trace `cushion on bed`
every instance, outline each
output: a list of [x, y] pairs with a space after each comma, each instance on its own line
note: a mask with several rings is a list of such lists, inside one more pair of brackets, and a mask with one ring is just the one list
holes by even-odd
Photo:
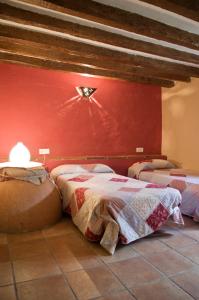
[[176, 166], [174, 164], [167, 160], [159, 159], [153, 159], [152, 162], [154, 168], [157, 169], [165, 168], [169, 169], [172, 168], [176, 168]]
[[65, 164], [66, 165], [61, 165], [53, 169], [50, 174], [51, 178], [56, 179], [56, 177], [64, 174], [81, 173], [89, 173], [87, 172], [96, 173], [115, 173], [110, 167], [104, 164]]
[[164, 169], [169, 169], [177, 167], [169, 161], [168, 160], [158, 159], [153, 159], [149, 161], [145, 161], [134, 163], [130, 168], [129, 166], [128, 172], [128, 176], [134, 178], [138, 178], [140, 172], [144, 170]]
[[103, 164], [92, 164], [88, 165], [83, 165], [86, 166], [93, 166], [91, 170], [89, 170], [89, 172], [98, 173], [115, 173], [115, 171], [107, 165]]

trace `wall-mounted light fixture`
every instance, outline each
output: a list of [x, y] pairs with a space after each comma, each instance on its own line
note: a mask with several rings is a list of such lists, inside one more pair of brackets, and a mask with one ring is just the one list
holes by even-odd
[[96, 88], [88, 87], [76, 87], [76, 89], [81, 97], [85, 97], [88, 98], [92, 96], [97, 89]]

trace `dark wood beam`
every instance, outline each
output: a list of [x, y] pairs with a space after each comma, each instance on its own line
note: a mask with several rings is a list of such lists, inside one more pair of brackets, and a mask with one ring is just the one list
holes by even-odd
[[40, 7], [47, 8], [59, 12], [78, 17], [105, 25], [110, 26], [150, 37], [179, 45], [198, 50], [199, 48], [199, 36], [179, 29], [159, 22], [142, 16], [137, 14], [126, 11], [89, 0], [66, 0], [47, 0], [49, 1], [41, 0], [22, 0], [23, 2], [36, 5]]
[[118, 62], [110, 60], [110, 61], [99, 60], [85, 57], [71, 55], [63, 48], [52, 46], [49, 49], [49, 46], [41, 43], [37, 43], [18, 39], [4, 37], [0, 37], [0, 50], [22, 55], [57, 61], [59, 61], [76, 65], [83, 66], [87, 65], [88, 67], [96, 69], [101, 69], [120, 72], [135, 76], [142, 76], [150, 78], [161, 78], [171, 80], [176, 80], [188, 82], [190, 81], [190, 77], [187, 77], [182, 74], [178, 74], [155, 71], [145, 68], [132, 66], [127, 64], [122, 64]]
[[172, 12], [185, 17], [196, 21], [199, 22], [199, 1], [197, 0], [141, 0], [142, 2], [146, 2], [150, 4], [154, 5]]
[[51, 30], [68, 34], [81, 38], [104, 43], [107, 43], [111, 45], [144, 52], [152, 54], [170, 58], [193, 63], [199, 63], [199, 56], [189, 53], [162, 46], [147, 42], [130, 38], [117, 34], [112, 33], [105, 31], [92, 27], [84, 26], [74, 23], [53, 18], [49, 16], [33, 12], [23, 9], [12, 6], [4, 3], [0, 3], [0, 19], [7, 20], [19, 23], [25, 25], [29, 25]]
[[95, 69], [61, 62], [38, 58], [25, 56], [23, 55], [1, 52], [0, 50], [0, 60], [4, 62], [17, 63], [28, 65], [36, 67], [49, 69], [56, 70], [60, 70], [69, 72], [73, 72], [83, 74], [87, 74], [91, 75], [111, 78], [125, 80], [139, 83], [148, 84], [165, 87], [173, 87], [175, 82], [166, 80], [153, 78], [155, 79], [139, 76], [134, 76], [127, 74], [119, 72], [100, 69]]
[[199, 69], [195, 67], [183, 65], [171, 62], [149, 58], [142, 56], [129, 54], [100, 47], [90, 45], [59, 37], [44, 33], [37, 32], [29, 30], [6, 25], [0, 24], [0, 36], [5, 37], [15, 38], [19, 38], [26, 41], [30, 41], [40, 43], [45, 43], [49, 47], [54, 46], [63, 48], [71, 55], [80, 56], [100, 60], [108, 61], [112, 60], [122, 64], [127, 64], [143, 68], [149, 68], [153, 71], [157, 71], [169, 73], [182, 74], [187, 77], [193, 76], [194, 77], [199, 77]]

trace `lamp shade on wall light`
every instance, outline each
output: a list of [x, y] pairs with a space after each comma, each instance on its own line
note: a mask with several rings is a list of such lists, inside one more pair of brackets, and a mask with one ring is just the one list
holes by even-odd
[[21, 142], [18, 142], [11, 150], [9, 156], [9, 161], [14, 164], [19, 165], [23, 165], [27, 163], [29, 163], [30, 159], [30, 152], [26, 146]]
[[89, 98], [89, 97], [93, 96], [92, 95], [96, 90], [96, 88], [88, 87], [76, 87], [76, 89], [78, 92], [80, 96]]

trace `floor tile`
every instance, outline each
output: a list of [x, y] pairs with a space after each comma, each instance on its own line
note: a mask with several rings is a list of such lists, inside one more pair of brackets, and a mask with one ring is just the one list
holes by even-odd
[[10, 251], [11, 259], [13, 260], [22, 259], [24, 258], [42, 254], [49, 253], [49, 251], [48, 246], [44, 239], [39, 239], [41, 240], [36, 240], [28, 241], [20, 243], [15, 243], [10, 245]]
[[16, 281], [16, 282], [20, 282], [34, 279], [47, 276], [53, 275], [60, 274], [60, 271], [58, 267], [51, 256], [47, 254], [43, 255], [35, 256], [29, 258], [25, 258], [21, 260], [17, 260], [13, 262], [14, 270]]
[[183, 217], [184, 221], [184, 228], [188, 228], [198, 226], [199, 224], [197, 222], [193, 221], [193, 219], [194, 218], [190, 217], [184, 215]]
[[137, 298], [135, 299], [143, 300], [147, 300], [152, 299], [157, 300], [161, 299], [162, 300], [191, 300], [192, 298], [187, 293], [182, 290], [177, 286], [170, 281], [166, 279], [164, 279], [159, 281], [147, 284], [140, 284], [140, 285], [133, 288], [132, 289], [132, 294]]
[[68, 234], [67, 235], [46, 239], [56, 260], [63, 272], [69, 272], [86, 268], [96, 267], [102, 264], [102, 263], [96, 254], [88, 244], [88, 242], [85, 242], [78, 237]]
[[[71, 239], [74, 238], [68, 234], [64, 234], [66, 235], [56, 236], [46, 238], [46, 241], [52, 252], [55, 253], [63, 252], [65, 250], [67, 251], [69, 248], [69, 244], [71, 243]], [[78, 245], [79, 241], [81, 244], [81, 240], [78, 240], [76, 237], [76, 242]]]
[[63, 276], [59, 275], [60, 276], [55, 276], [47, 278], [44, 278], [26, 282], [20, 283], [17, 284], [17, 288], [19, 300], [75, 300], [74, 294], [73, 293]]
[[197, 242], [197, 241], [188, 236], [180, 234], [178, 235], [177, 235], [167, 239], [165, 239], [161, 242], [163, 242], [169, 246], [175, 249], [177, 249], [191, 245], [196, 244]]
[[0, 287], [0, 299], [3, 300], [16, 300], [16, 296], [14, 287], [15, 286], [12, 285], [8, 286]]
[[115, 252], [114, 255], [112, 255], [108, 254], [99, 244], [99, 248], [101, 248], [101, 251], [98, 251], [97, 253], [100, 259], [104, 261], [106, 263], [110, 263], [125, 260], [130, 258], [139, 256], [139, 255], [134, 249], [132, 246], [133, 245], [121, 245], [117, 247]]
[[178, 230], [174, 230], [173, 228], [167, 227], [169, 228], [163, 229], [158, 231], [157, 236], [158, 234], [158, 240], [162, 242], [162, 241], [171, 239], [179, 235], [181, 235], [181, 232]]
[[194, 262], [198, 264], [199, 264], [199, 242], [198, 244], [189, 246], [190, 247], [182, 248], [178, 249], [178, 252], [182, 254], [184, 256], [190, 259]]
[[179, 230], [176, 228], [170, 227], [166, 225], [163, 225], [158, 231], [144, 238], [144, 240], [151, 240], [149, 241], [159, 240], [161, 242], [165, 240], [167, 240], [177, 236], [181, 234]]
[[41, 239], [43, 238], [42, 232], [40, 231], [36, 231], [34, 232], [23, 233], [15, 234], [8, 234], [7, 236], [8, 242], [9, 244], [18, 243], [34, 240]]
[[11, 259], [9, 257], [9, 253], [8, 246], [7, 245], [0, 245], [0, 263], [3, 262], [7, 262]]
[[55, 258], [58, 264], [64, 273], [65, 272], [69, 272], [77, 270], [91, 268], [96, 267], [102, 265], [102, 263], [97, 257], [93, 256], [87, 251], [88, 252], [81, 252], [81, 254], [79, 255], [74, 255], [74, 253], [70, 252], [66, 252], [55, 255]]
[[184, 227], [181, 224], [179, 227], [179, 225], [172, 222], [169, 222], [167, 223], [162, 226], [161, 226], [160, 230], [157, 231], [160, 233], [162, 233], [162, 235], [175, 235], [180, 234], [179, 229]]
[[106, 266], [100, 266], [100, 267], [84, 270], [77, 271], [75, 272], [67, 273], [66, 276], [69, 282], [69, 283], [77, 297], [81, 300], [86, 299], [90, 299], [108, 294], [112, 292], [123, 290], [124, 288], [118, 280], [110, 271]]
[[168, 276], [184, 271], [194, 266], [193, 265], [193, 264], [187, 259], [175, 251], [170, 249], [170, 250], [165, 251], [154, 254], [150, 254], [145, 256], [147, 260], [162, 272], [166, 274]]
[[176, 275], [171, 278], [175, 283], [188, 293], [195, 299], [199, 299], [199, 268], [195, 269], [193, 269], [188, 271], [181, 274]]
[[199, 241], [199, 222], [196, 222], [192, 220], [194, 219], [184, 216], [183, 219], [184, 217], [185, 226], [183, 226], [180, 230], [180, 232], [189, 237], [196, 240], [197, 241]]
[[140, 282], [149, 282], [158, 279], [160, 279], [162, 275], [152, 266], [140, 257], [136, 257], [130, 259], [119, 262], [117, 262], [110, 264], [109, 265], [111, 269], [120, 279], [123, 283], [123, 284], [129, 288]]
[[127, 290], [123, 290], [125, 291], [122, 291], [114, 293], [109, 294], [103, 297], [97, 298], [97, 300], [122, 300], [120, 299], [125, 300], [135, 300], [135, 299]]
[[90, 244], [87, 240], [81, 238], [80, 236], [73, 233], [69, 233], [64, 235], [53, 237], [48, 237], [46, 240], [52, 251], [56, 252], [69, 249], [72, 251], [78, 251], [77, 247], [78, 248], [87, 248], [91, 249]]
[[[101, 258], [102, 257], [108, 257], [112, 256], [99, 244], [101, 243], [95, 242], [89, 242], [89, 244], [90, 248], [94, 251], [97, 256]], [[116, 250], [119, 248], [117, 246]], [[116, 252], [113, 254], [115, 255]]]
[[[47, 242], [50, 248], [52, 253], [63, 272], [69, 272], [82, 269], [84, 267], [81, 263], [71, 250], [70, 247], [70, 235], [67, 234], [67, 235], [49, 238], [48, 237]], [[78, 242], [77, 240], [77, 244], [78, 246]], [[80, 242], [81, 244], [81, 239]]]
[[[57, 263], [60, 268], [64, 273], [80, 270], [84, 268], [82, 263], [74, 256], [69, 252], [65, 252], [67, 253], [57, 254], [55, 257]], [[88, 262], [88, 267], [91, 266], [92, 268], [92, 261]], [[96, 266], [95, 263], [94, 266]]]
[[172, 233], [168, 232], [165, 230], [156, 230], [158, 231], [154, 232], [151, 234], [141, 239], [139, 239], [132, 243], [135, 244], [143, 240], [150, 241], [150, 242], [163, 239], [166, 238], [167, 238], [174, 235], [175, 234], [172, 230]]
[[75, 226], [72, 222], [71, 219], [66, 217], [67, 218], [64, 218], [58, 223], [46, 229], [42, 230], [43, 235], [46, 237], [50, 237], [57, 236], [69, 233], [72, 233], [77, 230]]
[[142, 239], [140, 240], [139, 240], [133, 244], [133, 249], [134, 249], [139, 253], [143, 255], [145, 255], [151, 253], [155, 253], [167, 250], [168, 248], [167, 246], [158, 240]]
[[191, 229], [185, 229], [182, 231], [184, 235], [186, 235], [192, 238], [193, 239], [194, 239], [199, 242], [199, 226], [197, 227], [195, 227]]
[[7, 234], [1, 233], [0, 234], [0, 245], [4, 245], [8, 243], [7, 236]]
[[[175, 230], [177, 230], [184, 227], [184, 225], [175, 223], [171, 218], [165, 223], [167, 224], [163, 225], [174, 229]], [[184, 221], [185, 223], [185, 220]]]
[[189, 218], [185, 217], [185, 227], [178, 227], [169, 223], [165, 225], [156, 233], [128, 245], [118, 246], [114, 255], [110, 255], [97, 243], [92, 243], [86, 240], [73, 224], [69, 218], [65, 218], [61, 222], [42, 231], [18, 234], [0, 234], [0, 300], [16, 300], [15, 291], [12, 285], [13, 281], [12, 267], [10, 260], [10, 253], [13, 263], [18, 292], [18, 300], [41, 300], [45, 299], [52, 300], [68, 299], [77, 300], [85, 299], [108, 300], [139, 300], [150, 299], [158, 300], [177, 299], [188, 300], [193, 298], [198, 299], [199, 271], [199, 224]]
[[0, 286], [12, 284], [13, 283], [13, 279], [11, 263], [9, 262], [2, 262], [4, 263], [0, 263]]

